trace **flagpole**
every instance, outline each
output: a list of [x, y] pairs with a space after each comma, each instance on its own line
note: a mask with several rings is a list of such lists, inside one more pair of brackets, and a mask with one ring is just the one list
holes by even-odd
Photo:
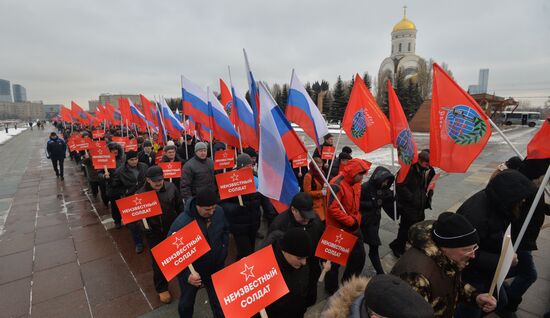
[[492, 120], [492, 119], [488, 117], [489, 122], [490, 122], [493, 127], [502, 137], [505, 141], [514, 151], [523, 161], [524, 157], [519, 151], [512, 143], [508, 138]]
[[[334, 161], [335, 161], [336, 152], [337, 152], [340, 140], [342, 133], [342, 127], [340, 126], [339, 134], [338, 136], [336, 145], [332, 160], [328, 171], [327, 173], [327, 177], [330, 178], [330, 176]], [[321, 155], [322, 153], [322, 146], [321, 148]]]
[[240, 127], [237, 127], [238, 134], [239, 140], [239, 142], [241, 153], [243, 153], [243, 148], [241, 136], [240, 129]]
[[341, 209], [346, 213], [347, 213], [345, 209], [340, 201], [336, 195], [334, 191], [330, 185], [327, 179], [322, 172], [318, 166], [313, 159], [311, 155], [312, 154], [307, 153], [308, 156], [316, 169], [320, 175], [327, 186], [330, 192], [338, 203]]
[[183, 104], [184, 99], [183, 98], [183, 77], [184, 76], [180, 75], [180, 83], [182, 95], [182, 124], [184, 128], [184, 145], [183, 145], [185, 149], [186, 160], [190, 159], [189, 158], [187, 146], [187, 135], [188, 135], [187, 131], [188, 127], [186, 127], [185, 122], [185, 116]]
[[[394, 221], [397, 222], [398, 222], [397, 212], [396, 195], [397, 178], [394, 178], [393, 189], [394, 201], [393, 199], [394, 213]], [[396, 168], [395, 167], [394, 149], [392, 145], [390, 148], [391, 149], [391, 153], [392, 167]], [[397, 176], [397, 171], [396, 174]]]
[[[243, 150], [242, 139], [239, 125], [237, 124], [238, 120], [236, 120], [235, 125], [237, 129], [238, 133], [240, 150], [241, 150], [241, 153], [243, 153]], [[232, 82], [231, 70], [229, 64], [228, 67], [228, 71], [230, 80], [230, 84], [231, 88], [233, 87]], [[237, 111], [237, 109], [235, 101], [235, 96], [232, 96], [233, 102], [233, 111]]]
[[213, 145], [213, 139], [212, 132], [213, 132], [212, 113], [210, 98], [210, 89], [208, 85], [207, 87], [207, 93], [209, 118], [210, 130], [210, 144], [211, 156], [212, 160], [214, 160]]
[[519, 246], [528, 226], [541, 197], [550, 178], [550, 166], [548, 166], [547, 170], [537, 192], [533, 202], [524, 221], [520, 231], [515, 241], [514, 246], [514, 251], [518, 251], [517, 250]]

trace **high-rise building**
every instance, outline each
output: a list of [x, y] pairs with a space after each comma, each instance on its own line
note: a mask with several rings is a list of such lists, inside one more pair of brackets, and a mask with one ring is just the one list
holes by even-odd
[[469, 94], [483, 94], [487, 93], [488, 87], [489, 69], [480, 69], [479, 72], [478, 83], [475, 85], [469, 85], [468, 90]]
[[25, 102], [27, 101], [26, 88], [19, 84], [13, 84], [13, 96], [14, 102]]
[[0, 79], [0, 102], [13, 102], [11, 91], [11, 88], [10, 81], [6, 80]]

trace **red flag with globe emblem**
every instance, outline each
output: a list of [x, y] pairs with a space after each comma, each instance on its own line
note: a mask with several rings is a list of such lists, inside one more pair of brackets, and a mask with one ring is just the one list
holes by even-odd
[[492, 133], [488, 117], [474, 99], [468, 94], [438, 65], [433, 63], [433, 78], [430, 132], [430, 164], [448, 172], [465, 172], [485, 147]]
[[375, 100], [359, 74], [356, 74], [354, 85], [352, 89], [350, 97], [342, 122], [342, 128], [350, 139], [354, 143], [365, 152], [370, 152], [379, 148], [387, 144], [391, 143], [391, 138], [390, 125], [387, 118], [378, 106]]
[[544, 122], [542, 126], [529, 143], [527, 147], [527, 159], [545, 159], [550, 158], [550, 115]]
[[233, 98], [230, 91], [225, 82], [221, 79], [220, 80], [220, 89], [221, 101], [220, 101], [230, 120], [233, 125], [237, 124], [236, 123], [236, 115], [235, 110], [233, 106]]
[[85, 111], [77, 104], [73, 101], [71, 103], [71, 114], [72, 118], [76, 119], [80, 124], [85, 125], [89, 125], [90, 123], [90, 115]]
[[395, 182], [400, 183], [404, 182], [411, 166], [413, 164], [417, 161], [418, 157], [417, 147], [408, 124], [408, 122], [398, 98], [389, 80], [388, 81], [388, 93], [389, 111], [391, 127], [391, 135], [393, 146], [398, 150], [398, 160], [401, 166]]

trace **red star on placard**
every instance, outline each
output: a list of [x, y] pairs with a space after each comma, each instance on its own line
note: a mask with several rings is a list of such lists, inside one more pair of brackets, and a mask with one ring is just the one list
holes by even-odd
[[135, 202], [133, 203], [137, 206], [142, 204], [142, 199], [138, 197], [137, 197], [131, 202]]
[[230, 178], [232, 178], [230, 179], [234, 182], [239, 180], [239, 176], [237, 174], [233, 173]]
[[336, 237], [335, 242], [339, 244], [343, 239], [343, 238], [342, 234], [338, 234]]
[[182, 238], [176, 237], [175, 241], [172, 244], [176, 246], [177, 249], [181, 248], [179, 247], [181, 246], [185, 245], [184, 244], [182, 240]]
[[170, 162], [167, 166], [168, 169], [172, 169], [172, 165]]
[[103, 150], [102, 149], [98, 149], [98, 154], [103, 154]]
[[223, 158], [227, 158], [227, 156], [228, 156], [226, 152], [223, 152], [223, 156], [222, 154]]
[[249, 278], [253, 278], [255, 277], [253, 273], [254, 266], [247, 267], [249, 266], [245, 263], [245, 266], [243, 271], [239, 273], [245, 276], [245, 281], [248, 281]]

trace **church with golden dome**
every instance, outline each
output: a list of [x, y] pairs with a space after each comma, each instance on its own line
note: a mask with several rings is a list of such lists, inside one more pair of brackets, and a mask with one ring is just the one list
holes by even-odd
[[422, 58], [415, 54], [416, 46], [416, 39], [417, 31], [416, 26], [412, 21], [407, 18], [405, 5], [403, 17], [393, 28], [391, 35], [391, 55], [383, 60], [379, 70], [378, 78], [382, 80], [382, 84], [388, 79], [394, 80], [398, 70], [404, 72], [405, 79], [409, 79], [414, 78], [417, 73], [419, 62]]

